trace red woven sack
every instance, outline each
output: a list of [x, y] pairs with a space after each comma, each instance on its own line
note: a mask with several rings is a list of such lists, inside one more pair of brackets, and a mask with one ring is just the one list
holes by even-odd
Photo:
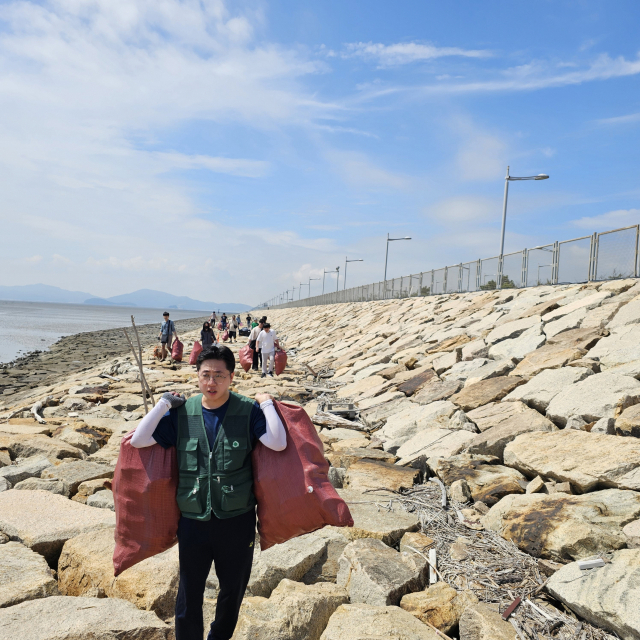
[[174, 361], [178, 362], [182, 361], [183, 355], [184, 346], [182, 342], [176, 339], [173, 344], [172, 348], [171, 357]]
[[246, 373], [252, 367], [254, 351], [247, 345], [241, 349], [238, 354], [240, 364]]
[[177, 542], [177, 532], [180, 513], [176, 499], [178, 476], [177, 456], [175, 446], [165, 449], [158, 444], [142, 448], [135, 448], [130, 443], [133, 432], [129, 432], [122, 440], [118, 459], [112, 483], [116, 517], [115, 544], [113, 559], [115, 577], [138, 562], [167, 550]]
[[222, 330], [223, 329], [222, 322], [219, 322], [217, 326], [218, 330]]
[[223, 343], [224, 342], [226, 342], [229, 338], [228, 330], [227, 332], [226, 329], [222, 336]]
[[324, 457], [323, 447], [315, 428], [304, 409], [295, 405], [274, 401], [275, 407], [283, 422], [287, 435], [287, 448], [280, 452], [271, 450], [258, 441], [252, 453], [254, 492], [257, 500], [258, 528], [262, 550], [300, 535], [317, 530], [327, 525], [340, 526], [353, 526], [353, 521], [347, 505], [340, 497], [328, 479], [329, 464]]
[[275, 371], [276, 375], [280, 375], [285, 369], [287, 364], [287, 353], [283, 350], [279, 350], [275, 352]]
[[190, 365], [195, 365], [197, 362], [197, 358], [200, 353], [203, 349], [199, 341], [195, 341], [195, 342], [190, 355], [189, 362]]

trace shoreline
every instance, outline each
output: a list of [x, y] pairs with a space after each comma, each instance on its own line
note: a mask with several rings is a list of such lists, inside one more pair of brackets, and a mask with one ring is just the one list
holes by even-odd
[[[102, 361], [107, 361], [113, 358], [132, 353], [122, 329], [126, 328], [131, 338], [135, 341], [131, 325], [122, 327], [77, 333], [62, 337], [47, 349], [42, 351], [32, 351], [7, 363], [0, 363], [0, 406], [19, 399], [22, 393], [53, 384], [61, 377], [93, 368]], [[154, 343], [159, 332], [160, 322], [137, 325], [143, 350]], [[202, 326], [208, 315], [198, 318], [180, 319], [174, 321], [179, 336]]]

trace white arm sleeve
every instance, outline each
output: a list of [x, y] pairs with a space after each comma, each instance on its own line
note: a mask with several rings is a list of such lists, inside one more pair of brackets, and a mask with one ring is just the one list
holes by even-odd
[[161, 419], [170, 408], [170, 404], [161, 398], [157, 403], [141, 421], [136, 428], [130, 442], [133, 447], [138, 448], [142, 448], [150, 446], [157, 443], [152, 436]]
[[267, 400], [259, 405], [266, 418], [267, 430], [265, 434], [258, 439], [269, 448], [276, 451], [281, 451], [285, 449], [287, 445], [286, 433], [282, 423], [271, 400]]

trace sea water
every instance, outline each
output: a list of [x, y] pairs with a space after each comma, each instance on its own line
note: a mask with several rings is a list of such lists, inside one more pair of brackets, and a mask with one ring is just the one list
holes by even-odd
[[[157, 323], [159, 328], [162, 321], [163, 309], [153, 309], [134, 307], [106, 306], [95, 306], [76, 304], [0, 301], [0, 363], [10, 362], [17, 357], [36, 350], [44, 350], [62, 337], [82, 332], [130, 326], [133, 314], [137, 325]], [[200, 310], [193, 311], [170, 309], [171, 320], [208, 316], [208, 312]]]

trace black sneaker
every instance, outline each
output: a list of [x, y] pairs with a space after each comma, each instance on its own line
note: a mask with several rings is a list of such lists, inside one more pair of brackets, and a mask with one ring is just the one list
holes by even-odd
[[270, 377], [274, 377], [273, 374], [273, 372], [269, 372], [268, 374]]
[[266, 376], [265, 372], [264, 374], [263, 372], [261, 375], [261, 378], [265, 378]]

